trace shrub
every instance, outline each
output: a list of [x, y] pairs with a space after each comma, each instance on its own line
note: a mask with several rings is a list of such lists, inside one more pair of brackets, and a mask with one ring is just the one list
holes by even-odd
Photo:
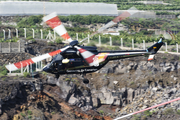
[[95, 46], [96, 48], [96, 44], [93, 42], [91, 42], [86, 45], [88, 46]]
[[16, 77], [13, 78], [14, 80], [18, 78]]
[[53, 115], [56, 113], [54, 111], [50, 113]]
[[106, 49], [109, 50], [119, 50], [121, 49], [117, 46], [113, 47], [114, 46], [107, 46]]
[[26, 115], [24, 113], [20, 113], [22, 117], [25, 117]]
[[2, 78], [3, 81], [7, 80], [5, 79], [7, 78]]
[[65, 78], [65, 81], [70, 81], [72, 79], [68, 78]]
[[129, 83], [131, 84], [129, 85], [133, 85], [134, 83], [134, 81], [133, 81]]
[[62, 43], [62, 38], [59, 37], [54, 41], [58, 44]]
[[162, 59], [166, 59], [167, 58], [163, 56]]
[[8, 72], [6, 68], [4, 67], [6, 66], [0, 66], [0, 74], [3, 75], [7, 75], [7, 71]]
[[34, 37], [30, 36], [25, 39], [29, 40], [32, 40], [33, 38]]
[[171, 108], [168, 108], [164, 110], [163, 113], [164, 115], [173, 114], [174, 112], [175, 111]]
[[23, 75], [25, 77], [29, 77], [30, 75], [30, 73], [26, 72], [24, 72]]
[[132, 120], [140, 120], [140, 116], [138, 115], [133, 115], [133, 116]]
[[31, 42], [36, 43], [36, 40], [34, 39], [31, 40], [33, 41]]
[[152, 111], [151, 113], [148, 109], [147, 111], [144, 111], [144, 114], [147, 116], [151, 116], [152, 115]]
[[2, 76], [3, 75], [7, 75], [7, 71], [5, 70], [3, 71], [1, 71]]
[[30, 115], [28, 115], [28, 119], [31, 119], [33, 117]]
[[12, 71], [12, 73], [21, 73], [21, 69], [19, 69], [15, 71]]
[[32, 111], [28, 110], [28, 115], [31, 115], [32, 113]]
[[43, 71], [42, 73], [43, 75], [47, 75], [47, 72]]
[[180, 114], [180, 110], [177, 110], [176, 112], [179, 116]]
[[105, 112], [102, 110], [100, 110], [99, 113], [102, 114]]
[[50, 41], [51, 42], [48, 42], [49, 47], [50, 46], [54, 45], [54, 42]]

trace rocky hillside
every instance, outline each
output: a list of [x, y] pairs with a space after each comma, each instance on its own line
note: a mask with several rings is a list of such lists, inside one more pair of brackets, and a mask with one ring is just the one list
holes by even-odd
[[[10, 119], [18, 120], [33, 119], [50, 120], [48, 119], [56, 120], [60, 119], [64, 120], [81, 119], [103, 119], [108, 120], [150, 107], [157, 104], [180, 97], [180, 90], [179, 92], [180, 82], [179, 75], [180, 61], [179, 56], [169, 54], [156, 54], [155, 60], [148, 62], [146, 57], [140, 57], [118, 60], [110, 62], [104, 67], [95, 73], [88, 74], [87, 77], [90, 81], [89, 85], [83, 84], [82, 79], [79, 75], [63, 75], [58, 79], [54, 78], [54, 76], [50, 74], [40, 73], [36, 78], [19, 76], [9, 77], [5, 76], [1, 76], [0, 79], [0, 119], [7, 120], [12, 120]], [[127, 118], [128, 120], [139, 119], [146, 119], [150, 120], [161, 119], [175, 119], [179, 117], [180, 102], [178, 101], [173, 103], [162, 106]], [[30, 52], [23, 55], [19, 54], [1, 54], [1, 64], [5, 64], [9, 62], [22, 60], [23, 59], [29, 58], [35, 53], [41, 52], [37, 45], [33, 44], [28, 46]], [[46, 49], [49, 49], [48, 45]]]

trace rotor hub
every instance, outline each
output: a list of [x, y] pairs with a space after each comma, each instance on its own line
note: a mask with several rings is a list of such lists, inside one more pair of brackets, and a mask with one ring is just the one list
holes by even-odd
[[76, 40], [75, 40], [71, 42], [70, 43], [70, 44], [72, 47], [79, 44], [80, 43]]

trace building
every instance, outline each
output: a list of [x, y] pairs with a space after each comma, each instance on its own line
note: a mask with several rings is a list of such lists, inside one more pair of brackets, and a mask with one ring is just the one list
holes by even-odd
[[84, 3], [60, 2], [50, 2], [32, 1], [1, 1], [0, 4], [0, 16], [13, 16], [20, 15], [18, 16], [31, 15], [39, 15], [48, 14], [53, 12], [57, 12], [58, 15], [80, 15], [93, 15], [112, 16], [116, 16], [118, 15], [117, 10], [117, 5], [115, 4], [97, 3]]
[[103, 35], [107, 34], [114, 35], [120, 35], [120, 33], [115, 31], [106, 31], [108, 32], [104, 32]]

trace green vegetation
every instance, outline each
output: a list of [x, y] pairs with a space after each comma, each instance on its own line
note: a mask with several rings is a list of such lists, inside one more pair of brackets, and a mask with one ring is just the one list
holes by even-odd
[[48, 43], [49, 46], [53, 46], [54, 44], [55, 43], [51, 41], [49, 42]]
[[162, 59], [166, 59], [167, 58], [163, 56]]
[[133, 115], [133, 118], [130, 120], [140, 120], [140, 115]]
[[30, 73], [26, 72], [24, 72], [23, 75], [25, 77], [29, 77], [30, 75]]
[[[144, 30], [144, 29], [152, 29], [173, 30], [179, 30], [180, 28], [179, 23], [180, 25], [180, 21], [176, 19], [175, 20], [155, 19], [149, 19], [139, 18], [141, 19], [135, 18], [128, 18], [126, 19], [121, 21], [121, 23], [127, 26], [131, 29], [130, 30], [131, 34], [130, 34], [126, 32], [120, 32], [121, 35], [118, 36], [108, 35], [97, 34], [89, 39], [94, 41], [93, 46], [99, 42], [99, 35], [101, 35], [101, 43], [104, 44], [109, 44], [109, 37], [113, 38], [112, 39], [112, 44], [115, 45], [120, 46], [120, 39], [123, 38], [124, 46], [128, 47], [132, 47], [131, 42], [133, 38], [135, 43], [142, 43], [144, 39], [147, 42], [152, 42], [160, 40], [154, 35], [154, 31], [150, 31]], [[78, 36], [79, 40], [85, 38], [89, 35], [93, 33], [93, 31], [89, 31], [88, 28], [82, 28], [78, 26], [81, 24], [90, 24], [103, 23], [105, 24], [113, 19], [115, 17], [103, 16], [91, 15], [85, 16], [75, 15], [72, 15], [68, 16], [59, 16], [62, 22], [64, 22], [71, 21], [74, 27], [66, 27], [67, 30], [72, 39], [76, 39], [76, 33], [78, 33]], [[36, 34], [35, 35], [36, 38], [40, 38], [40, 30], [43, 26], [39, 25], [42, 20], [43, 15], [39, 15], [37, 16], [32, 16], [24, 18], [21, 18], [17, 20], [18, 24], [17, 25], [19, 32], [19, 37], [24, 37], [24, 29], [22, 28], [27, 28], [27, 39], [32, 41], [35, 42], [35, 41], [32, 37], [32, 28], [34, 28]], [[175, 40], [163, 40], [169, 45], [173, 45], [177, 43], [180, 44], [180, 33], [177, 34], [173, 36], [175, 36]], [[95, 0], [94, 2], [99, 2], [116, 3], [116, 2], [120, 3], [122, 1], [117, 1], [115, 0], [112, 2], [108, 0], [104, 1], [99, 0]], [[44, 29], [43, 27], [43, 38], [45, 38], [49, 32], [50, 28]], [[18, 41], [16, 40], [18, 39], [14, 38], [13, 39], [4, 41], [4, 39], [0, 40], [0, 42], [9, 42]], [[56, 37], [58, 38], [54, 41], [58, 44], [62, 42], [62, 38]], [[79, 2], [81, 1], [75, 0], [76, 1], [67, 0], [62, 1], [65, 2]], [[83, 0], [80, 2], [93, 2], [87, 0]], [[49, 41], [48, 45], [54, 45], [54, 43]], [[3, 38], [3, 32], [0, 32], [0, 37]], [[127, 0], [123, 0], [123, 5], [126, 1]], [[139, 4], [141, 5], [143, 3], [136, 3], [134, 4]], [[141, 28], [143, 28], [143, 30], [140, 30], [140, 33], [139, 30]], [[157, 11], [157, 14], [161, 14], [160, 12], [158, 13]], [[130, 1], [130, 3], [128, 5], [132, 3]], [[61, 0], [59, 1], [62, 2]], [[164, 14], [166, 13], [161, 13]], [[136, 47], [138, 46], [133, 46]]]
[[164, 110], [163, 113], [165, 115], [174, 114], [174, 110], [172, 108], [168, 108]]
[[180, 114], [180, 110], [177, 110], [176, 112], [179, 116]]
[[149, 111], [150, 110], [145, 110], [147, 111], [144, 111], [144, 113], [146, 116], [150, 116], [154, 113]]
[[43, 71], [42, 72], [43, 75], [47, 75], [47, 72]]
[[37, 41], [31, 36], [30, 36], [25, 39], [30, 40], [34, 43]]
[[[71, 15], [69, 16], [59, 16], [59, 18], [60, 18], [62, 22], [66, 22], [69, 21], [78, 23], [83, 25], [87, 24], [86, 25], [97, 23], [106, 23], [112, 20], [114, 17], [106, 16], [91, 15], [84, 16], [78, 15]], [[73, 27], [77, 27], [79, 26], [75, 26]]]
[[18, 79], [18, 77], [13, 77], [14, 80]]
[[104, 111], [102, 110], [99, 111], [100, 114], [104, 114]]
[[4, 67], [6, 66], [0, 66], [0, 76], [4, 76], [7, 75], [8, 70]]
[[40, 27], [38, 24], [39, 24], [43, 21], [42, 20], [43, 15], [39, 15], [37, 16], [32, 16], [21, 18], [23, 19], [19, 21], [17, 25], [19, 28], [36, 28], [36, 29]]
[[53, 115], [56, 113], [54, 111], [50, 113]]
[[133, 80], [132, 82], [131, 80], [130, 85], [134, 85], [135, 84]]
[[96, 43], [92, 42], [89, 43], [85, 46], [92, 46], [96, 47]]
[[171, 12], [163, 11], [161, 12], [156, 12], [156, 15], [176, 15], [176, 18], [179, 14], [180, 16], [180, 12]]
[[65, 81], [71, 81], [71, 79], [69, 78], [65, 78]]
[[33, 117], [30, 115], [28, 115], [28, 119], [31, 119]]
[[[106, 23], [112, 20], [115, 17], [106, 16], [90, 15], [85, 16], [77, 15], [71, 15], [69, 16], [59, 16], [59, 18], [60, 18], [62, 22], [66, 22], [69, 21], [74, 22], [77, 24], [73, 24], [75, 28], [66, 28], [70, 31], [74, 31], [78, 32], [81, 31], [85, 31], [88, 29], [84, 28], [81, 28], [75, 25], [79, 24], [83, 24], [82, 25], [86, 24], [87, 25], [97, 23]], [[41, 15], [37, 15], [39, 16], [34, 16], [26, 17], [19, 21], [17, 25], [19, 29], [20, 28], [42, 28], [42, 26], [38, 25], [42, 22], [42, 18], [43, 16]]]
[[3, 81], [7, 80], [5, 79], [7, 78], [2, 78]]
[[78, 32], [88, 32], [90, 30], [88, 28], [84, 28], [76, 27], [66, 27], [67, 31]]
[[110, 50], [119, 50], [121, 49], [117, 46], [115, 47], [107, 46], [107, 49]]
[[25, 117], [26, 115], [24, 113], [20, 113], [22, 117]]
[[58, 37], [57, 37], [55, 41], [58, 45], [59, 44], [62, 43], [63, 39], [64, 38]]
[[32, 115], [32, 111], [28, 110], [28, 115]]
[[[4, 40], [4, 38], [0, 39], [0, 42], [17, 42], [18, 40], [18, 38], [17, 38], [13, 37], [15, 38], [9, 39]], [[0, 36], [2, 36], [1, 34]]]
[[21, 69], [19, 69], [15, 71], [10, 71], [13, 73], [21, 73]]
[[29, 36], [25, 39], [30, 40], [34, 39], [33, 38], [32, 36]]

